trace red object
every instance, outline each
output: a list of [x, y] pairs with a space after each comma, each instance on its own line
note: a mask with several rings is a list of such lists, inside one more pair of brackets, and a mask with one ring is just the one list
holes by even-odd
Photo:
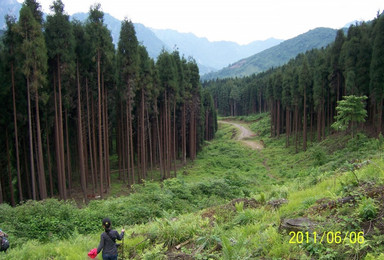
[[97, 256], [97, 249], [95, 248], [91, 250], [90, 251], [88, 254], [89, 257], [93, 259], [94, 258]]

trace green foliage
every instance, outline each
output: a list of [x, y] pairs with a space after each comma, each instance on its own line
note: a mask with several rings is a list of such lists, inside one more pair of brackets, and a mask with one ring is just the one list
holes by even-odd
[[338, 105], [336, 109], [338, 113], [335, 117], [336, 122], [332, 123], [332, 128], [343, 131], [347, 129], [351, 124], [357, 123], [364, 122], [367, 115], [367, 112], [365, 108], [363, 101], [368, 98], [365, 96], [358, 97], [356, 96], [353, 95], [349, 96], [344, 96], [342, 100], [338, 101]]
[[203, 79], [205, 80], [210, 79], [248, 76], [256, 73], [256, 74], [267, 70], [273, 67], [281, 66], [282, 64], [286, 63], [300, 53], [303, 53], [312, 49], [324, 47], [331, 43], [335, 39], [336, 31], [337, 30], [325, 28], [317, 28], [315, 29], [291, 39], [283, 42], [276, 46], [237, 62], [217, 72], [207, 74]]
[[378, 208], [374, 199], [365, 197], [364, 197], [360, 200], [358, 210], [358, 214], [361, 219], [365, 221], [368, 220], [370, 220], [375, 219], [378, 213]]

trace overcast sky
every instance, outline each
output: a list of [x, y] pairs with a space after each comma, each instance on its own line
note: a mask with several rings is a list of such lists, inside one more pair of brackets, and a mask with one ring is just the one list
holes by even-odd
[[[91, 5], [95, 3], [101, 3], [102, 10], [119, 19], [127, 17], [136, 23], [141, 23], [148, 27], [160, 29], [174, 29], [180, 32], [191, 32], [200, 37], [205, 37], [212, 41], [227, 40], [245, 44], [255, 40], [264, 40], [271, 37], [282, 39], [288, 39], [317, 27], [341, 28], [347, 23], [357, 20], [372, 20], [378, 12], [384, 10], [384, 0], [273, 0], [97, 0], [62, 0], [69, 15], [78, 12], [88, 12]], [[53, 0], [40, 0], [44, 12], [49, 12], [49, 7]]]

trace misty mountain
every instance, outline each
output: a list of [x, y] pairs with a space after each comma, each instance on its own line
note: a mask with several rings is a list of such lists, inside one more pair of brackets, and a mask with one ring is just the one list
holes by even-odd
[[0, 11], [0, 30], [2, 30], [6, 28], [5, 17], [8, 14], [13, 15], [17, 17], [19, 16], [19, 12], [21, 8], [21, 4], [19, 3], [15, 0], [1, 0]]
[[[137, 38], [140, 43], [145, 46], [147, 50], [150, 57], [156, 59], [163, 47], [167, 49], [169, 48], [160, 40], [156, 36], [152, 31], [143, 25], [138, 23], [134, 23]], [[111, 33], [113, 41], [117, 49], [117, 44], [118, 44], [121, 26], [121, 21], [107, 13], [104, 13], [104, 21]], [[85, 22], [88, 17], [88, 13], [76, 13], [71, 16], [71, 20], [76, 19], [80, 21]]]
[[246, 45], [240, 45], [234, 42], [226, 41], [221, 41], [211, 42], [204, 38], [198, 37], [191, 33], [182, 33], [172, 30], [152, 29], [156, 36], [169, 47], [176, 48], [187, 57], [191, 56], [195, 59], [197, 63], [207, 65], [217, 70], [222, 68], [242, 58], [244, 58], [279, 44], [282, 40], [271, 38], [264, 41], [255, 41]]
[[251, 56], [245, 59], [242, 59], [219, 71], [207, 74], [202, 76], [202, 80], [206, 80], [218, 78], [239, 77], [247, 76], [252, 74], [261, 72], [273, 67], [281, 66], [299, 54], [315, 48], [325, 47], [332, 42], [335, 38], [337, 30], [328, 28], [317, 28], [283, 42], [278, 45]]

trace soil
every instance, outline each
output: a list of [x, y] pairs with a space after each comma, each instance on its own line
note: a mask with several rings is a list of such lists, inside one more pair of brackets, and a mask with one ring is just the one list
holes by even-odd
[[230, 124], [236, 127], [239, 131], [239, 133], [235, 136], [236, 140], [240, 141], [244, 144], [252, 149], [257, 150], [262, 150], [264, 147], [262, 143], [260, 141], [256, 140], [247, 140], [250, 138], [257, 136], [256, 134], [249, 129], [237, 123], [228, 121], [218, 121], [221, 123]]

